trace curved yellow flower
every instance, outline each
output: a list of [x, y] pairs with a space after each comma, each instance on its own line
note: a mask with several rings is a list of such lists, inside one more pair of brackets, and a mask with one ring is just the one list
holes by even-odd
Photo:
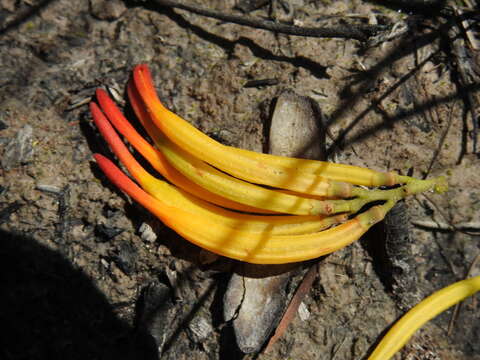
[[480, 275], [469, 279], [457, 282], [438, 291], [426, 298], [410, 310], [389, 330], [368, 359], [371, 360], [388, 360], [398, 351], [404, 346], [417, 329], [442, 312], [469, 296], [474, 294], [480, 290]]

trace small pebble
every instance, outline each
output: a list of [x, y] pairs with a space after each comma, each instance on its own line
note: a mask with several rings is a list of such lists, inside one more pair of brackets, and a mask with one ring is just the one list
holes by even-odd
[[26, 164], [32, 160], [33, 156], [33, 148], [32, 144], [33, 128], [27, 124], [22, 128], [18, 131], [17, 135], [8, 142], [5, 148], [3, 156], [1, 160], [1, 164], [4, 170], [9, 170], [18, 166]]
[[141, 224], [138, 230], [142, 239], [143, 240], [152, 243], [156, 241], [157, 237], [157, 236], [150, 225], [144, 222], [144, 223]]
[[307, 321], [310, 317], [310, 312], [304, 302], [301, 302], [299, 307], [298, 310], [298, 314], [301, 320], [303, 321]]
[[44, 184], [38, 184], [37, 186], [36, 184], [36, 189], [40, 191], [57, 195], [61, 193], [63, 189], [57, 186]]
[[110, 268], [110, 264], [104, 259], [102, 257], [100, 261], [103, 267], [108, 270]]
[[196, 341], [200, 342], [208, 338], [213, 331], [213, 328], [211, 324], [206, 318], [202, 317], [195, 317], [191, 322], [189, 326], [190, 331], [191, 331], [194, 336]]

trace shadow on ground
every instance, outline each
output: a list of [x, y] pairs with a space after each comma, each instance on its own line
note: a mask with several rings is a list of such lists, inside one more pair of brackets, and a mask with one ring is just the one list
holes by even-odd
[[0, 359], [53, 359], [57, 358], [74, 359], [157, 359], [155, 352], [148, 336], [137, 331], [116, 316], [112, 307], [84, 273], [77, 269], [60, 254], [40, 245], [30, 238], [0, 230], [0, 279], [2, 286], [2, 295], [0, 299], [0, 321], [5, 334], [0, 338]]

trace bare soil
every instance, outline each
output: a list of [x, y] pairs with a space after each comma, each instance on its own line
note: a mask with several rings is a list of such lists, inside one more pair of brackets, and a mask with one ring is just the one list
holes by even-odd
[[[1, 359], [120, 359], [159, 358], [158, 345], [163, 359], [364, 359], [387, 329], [407, 309], [430, 293], [464, 277], [474, 257], [480, 253], [480, 237], [477, 232], [443, 231], [413, 224], [423, 222], [434, 224], [480, 223], [480, 161], [472, 151], [472, 121], [440, 18], [430, 14], [410, 14], [365, 1], [290, 1], [296, 21], [306, 26], [326, 25], [318, 20], [321, 16], [354, 14], [365, 22], [374, 14], [380, 23], [416, 22], [417, 27], [397, 39], [368, 48], [356, 40], [307, 38], [283, 35], [214, 20], [186, 12], [113, 1], [106, 7], [104, 1], [18, 1], [0, 0], [0, 161], [0, 320], [7, 335], [0, 338]], [[330, 160], [384, 170], [394, 170], [419, 177], [447, 175], [451, 190], [445, 195], [423, 195], [406, 200], [411, 242], [402, 247], [406, 265], [401, 273], [389, 273], [388, 263], [395, 262], [396, 251], [389, 251], [381, 225], [358, 242], [321, 260], [319, 276], [304, 303], [305, 320], [297, 317], [271, 352], [243, 356], [237, 349], [230, 325], [222, 320], [222, 298], [231, 272], [239, 265], [225, 258], [208, 263], [208, 254], [178, 236], [108, 183], [91, 158], [94, 151], [113, 157], [92, 124], [87, 105], [97, 87], [110, 87], [124, 100], [124, 90], [134, 64], [148, 63], [160, 95], [167, 106], [209, 135], [224, 143], [262, 152], [272, 103], [281, 91], [289, 88], [316, 100], [329, 121]], [[396, 359], [480, 359], [479, 297], [464, 302], [451, 334], [446, 334], [452, 311], [446, 312], [420, 329]], [[230, 13], [236, 1], [188, 1]], [[244, 88], [245, 81], [276, 78], [279, 85]], [[149, 223], [158, 239], [152, 241], [140, 235], [140, 224]], [[430, 163], [447, 128], [445, 140], [429, 173]], [[266, 7], [252, 12], [254, 16], [268, 17]], [[333, 139], [342, 139], [340, 146], [333, 146]]]

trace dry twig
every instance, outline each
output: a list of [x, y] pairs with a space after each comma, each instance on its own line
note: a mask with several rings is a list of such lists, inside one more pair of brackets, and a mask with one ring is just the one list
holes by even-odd
[[313, 264], [310, 268], [304, 277], [301, 283], [297, 289], [288, 306], [284, 314], [273, 335], [270, 339], [265, 349], [265, 352], [269, 352], [278, 339], [283, 335], [291, 321], [293, 320], [298, 309], [302, 301], [305, 296], [309, 291], [316, 277], [318, 269], [318, 264]]
[[[453, 329], [455, 323], [459, 315], [459, 314], [461, 307], [462, 302], [456, 304], [451, 318], [449, 324], [447, 333], [449, 337], [450, 336], [451, 336]], [[466, 275], [465, 278], [466, 279], [470, 276], [477, 263], [480, 262], [480, 254], [478, 254], [471, 263]]]
[[447, 216], [444, 212], [430, 197], [425, 194], [421, 194], [435, 209], [446, 222], [430, 221], [412, 221], [413, 224], [417, 226], [429, 228], [437, 230], [446, 231], [455, 231], [463, 233], [469, 235], [473, 236], [477, 236], [480, 229], [480, 224], [477, 222], [470, 222], [460, 223], [454, 224], [449, 221]]
[[186, 4], [173, 0], [137, 0], [140, 2], [149, 2], [161, 6], [186, 10], [204, 16], [210, 17], [231, 23], [269, 30], [274, 32], [298, 36], [325, 38], [339, 38], [354, 39], [364, 41], [380, 31], [385, 30], [385, 26], [360, 24], [356, 25], [346, 25], [338, 26], [334, 28], [330, 27], [318, 27], [316, 28], [295, 26], [247, 16], [242, 16], [227, 14], [212, 10]]
[[451, 224], [447, 223], [428, 220], [413, 220], [412, 224], [419, 227], [443, 231], [452, 231], [467, 232], [465, 231], [474, 232], [480, 232], [480, 222], [464, 222], [455, 224]]
[[[452, 54], [454, 55], [457, 69], [460, 78], [459, 80], [461, 87], [467, 87], [471, 85], [476, 85], [480, 83], [480, 76], [478, 73], [479, 64], [475, 53], [466, 45], [459, 26], [454, 24], [449, 29], [448, 34], [451, 44]], [[477, 145], [478, 123], [480, 120], [480, 116], [478, 112], [480, 105], [480, 95], [474, 91], [469, 91], [465, 93], [465, 98], [472, 116], [473, 134], [473, 153], [477, 153]], [[457, 15], [457, 19], [465, 18], [465, 13], [461, 17]]]
[[425, 177], [426, 179], [429, 174], [443, 147], [444, 142], [447, 136], [452, 124], [453, 115], [453, 111], [455, 107], [456, 103], [454, 102], [449, 112], [447, 126], [441, 136], [439, 142], [438, 147], [436, 148], [432, 158], [426, 172], [425, 171], [424, 179]]

